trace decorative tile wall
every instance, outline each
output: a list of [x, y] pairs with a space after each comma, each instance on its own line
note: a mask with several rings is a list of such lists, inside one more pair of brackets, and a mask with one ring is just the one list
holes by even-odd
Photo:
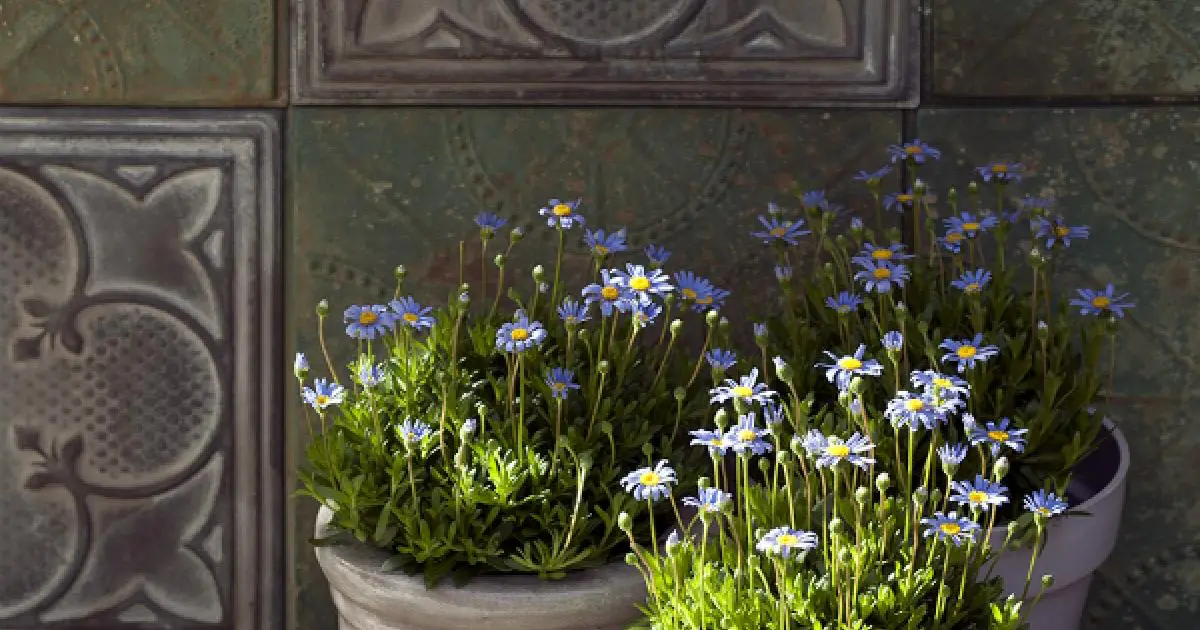
[[0, 537], [0, 628], [63, 627], [141, 627], [260, 629], [281, 627], [280, 550], [282, 507], [278, 450], [280, 419], [276, 398], [278, 244], [276, 121], [266, 114], [131, 117], [123, 113], [0, 110], [0, 400], [0, 511], [6, 535]]

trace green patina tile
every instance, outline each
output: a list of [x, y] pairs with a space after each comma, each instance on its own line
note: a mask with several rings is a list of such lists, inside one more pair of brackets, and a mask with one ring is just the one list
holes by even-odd
[[275, 0], [9, 0], [0, 4], [0, 102], [29, 104], [50, 103], [166, 105], [251, 105], [269, 102], [275, 97]]
[[[536, 211], [549, 196], [582, 196], [589, 226], [628, 227], [632, 246], [658, 243], [675, 252], [671, 263], [711, 277], [751, 304], [757, 299], [755, 283], [773, 280], [760, 244], [748, 236], [756, 215], [773, 199], [785, 202], [791, 188], [826, 189], [841, 202], [862, 203], [849, 179], [856, 171], [882, 162], [885, 147], [899, 138], [899, 112], [745, 112], [730, 110], [688, 110], [294, 109], [288, 132], [291, 208], [288, 262], [289, 342], [294, 349], [315, 350], [313, 303], [328, 296], [335, 311], [351, 302], [380, 299], [392, 293], [394, 264], [407, 264], [410, 289], [425, 301], [445, 296], [458, 280], [457, 239], [468, 233], [471, 216], [485, 208], [536, 226]], [[293, 597], [300, 629], [323, 630], [333, 627], [333, 617], [320, 573], [306, 544], [315, 510], [305, 500], [292, 503]], [[303, 431], [297, 404], [291, 405], [292, 453], [295, 458]], [[468, 280], [476, 280], [482, 257], [472, 250], [466, 254]], [[545, 252], [553, 251], [545, 229], [531, 229], [529, 240], [543, 238]], [[587, 259], [579, 248], [567, 256], [576, 265]], [[338, 340], [334, 354], [343, 357], [348, 345]]]
[[1186, 0], [1154, 2], [1147, 0], [1025, 0], [966, 2], [955, 0], [932, 0], [930, 22], [932, 33], [932, 89], [939, 95], [997, 96], [1128, 95], [1200, 95], [1200, 4]]
[[1091, 226], [1091, 239], [1075, 242], [1056, 287], [1061, 291], [1112, 282], [1138, 302], [1119, 344], [1115, 416], [1129, 439], [1133, 456], [1125, 521], [1116, 551], [1103, 572], [1102, 585], [1093, 591], [1093, 610], [1101, 619], [1100, 628], [1137, 627], [1158, 630], [1200, 627], [1200, 562], [1192, 545], [1200, 528], [1200, 417], [1197, 408], [1200, 374], [1195, 361], [1200, 352], [1200, 239], [1195, 230], [1196, 191], [1200, 189], [1200, 109], [1143, 109], [1109, 108], [1084, 110], [935, 110], [922, 112], [917, 119], [920, 137], [945, 151], [942, 160], [925, 174], [933, 186], [967, 182], [972, 168], [997, 158], [1024, 162], [1031, 172], [1018, 191], [1055, 196], [1069, 223]]

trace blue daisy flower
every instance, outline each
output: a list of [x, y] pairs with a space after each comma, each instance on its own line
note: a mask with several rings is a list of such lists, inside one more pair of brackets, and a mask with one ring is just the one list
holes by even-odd
[[507, 219], [501, 217], [494, 213], [485, 211], [478, 214], [474, 217], [474, 221], [481, 231], [486, 237], [491, 237], [496, 231], [500, 229], [508, 223]]
[[1023, 164], [1013, 162], [997, 161], [977, 168], [976, 170], [985, 183], [994, 181], [998, 183], [1018, 182], [1022, 180], [1022, 176], [1025, 168]]
[[880, 261], [887, 262], [911, 259], [914, 256], [905, 252], [905, 246], [901, 243], [894, 243], [884, 246], [878, 246], [872, 243], [868, 242], [863, 244], [863, 250], [850, 260], [857, 264], [865, 264], [870, 261]]
[[389, 305], [393, 312], [395, 321], [416, 330], [430, 329], [436, 321], [430, 314], [432, 307], [424, 307], [418, 303], [411, 297], [406, 296], [402, 298], [390, 301]]
[[611, 276], [614, 282], [626, 288], [632, 293], [632, 297], [646, 306], [652, 302], [652, 297], [666, 294], [672, 292], [674, 288], [669, 279], [661, 270], [652, 268], [648, 269], [644, 266], [627, 262], [625, 270], [614, 269]]
[[965, 239], [964, 235], [961, 231], [953, 230], [948, 230], [944, 236], [938, 238], [938, 244], [949, 252], [957, 254], [961, 252], [962, 244]]
[[432, 429], [430, 425], [424, 422], [407, 419], [398, 426], [396, 430], [397, 434], [406, 445], [418, 445], [432, 435]]
[[852, 232], [860, 232], [865, 229], [865, 225], [863, 221], [860, 217], [855, 216], [851, 218], [850, 224], [850, 228]]
[[718, 513], [724, 511], [732, 501], [732, 495], [717, 488], [708, 487], [699, 489], [696, 497], [684, 497], [683, 504], [707, 513]]
[[769, 330], [767, 324], [759, 322], [752, 323], [753, 334], [756, 340], [762, 340], [768, 338]]
[[970, 397], [970, 388], [966, 381], [958, 377], [931, 370], [914, 371], [911, 376], [911, 382], [924, 393], [937, 400], [943, 402], [951, 400], [964, 400]]
[[831, 203], [827, 200], [825, 191], [821, 190], [803, 192], [800, 197], [802, 207], [806, 209], [812, 209], [827, 210], [831, 207]]
[[900, 390], [889, 400], [885, 409], [884, 415], [895, 428], [906, 427], [911, 431], [916, 431], [919, 426], [931, 431], [946, 420], [946, 410], [938, 406], [932, 396], [924, 393], [916, 393]]
[[964, 372], [968, 369], [974, 368], [977, 362], [985, 362], [999, 354], [998, 346], [991, 345], [983, 345], [983, 333], [977, 333], [972, 339], [966, 340], [944, 339], [938, 347], [948, 352], [942, 358], [942, 362], [953, 362], [957, 364], [957, 368], [960, 373]]
[[855, 274], [855, 280], [862, 282], [866, 291], [884, 294], [892, 291], [893, 287], [902, 288], [909, 277], [909, 270], [904, 264], [881, 261], [867, 261], [860, 264], [861, 270]]
[[307, 375], [310, 369], [309, 363], [305, 354], [303, 353], [297, 352], [295, 356], [293, 367], [293, 372], [296, 378], [301, 381], [307, 378]]
[[628, 247], [626, 241], [626, 230], [622, 229], [607, 235], [604, 230], [598, 229], [593, 231], [585, 230], [584, 242], [594, 256], [603, 257], [613, 254], [626, 251]]
[[869, 185], [874, 184], [878, 184], [881, 180], [892, 172], [893, 168], [886, 165], [874, 171], [861, 171], [853, 177], [854, 180], [864, 182]]
[[653, 468], [645, 467], [634, 471], [626, 475], [620, 482], [626, 492], [630, 492], [638, 501], [656, 501], [670, 495], [670, 486], [677, 482], [675, 471], [667, 465], [667, 460], [661, 460]]
[[698, 276], [689, 271], [680, 271], [673, 274], [679, 293], [685, 304], [691, 304], [694, 311], [703, 312], [706, 308], [699, 304], [700, 299], [710, 297], [715, 288], [708, 279]]
[[641, 328], [649, 327], [654, 322], [656, 318], [662, 314], [663, 310], [662, 306], [653, 302], [645, 303], [635, 302], [632, 311], [632, 318], [634, 323]]
[[777, 241], [781, 241], [793, 246], [799, 244], [798, 238], [812, 233], [804, 228], [805, 223], [802, 219], [788, 220], [781, 219], [776, 216], [759, 216], [758, 219], [764, 229], [758, 232], [751, 232], [751, 236], [762, 239], [764, 243], [771, 243]]
[[651, 244], [643, 250], [650, 264], [656, 267], [662, 267], [670, 257], [671, 252], [663, 247]]
[[1110, 282], [1102, 292], [1090, 289], [1077, 289], [1078, 297], [1070, 300], [1069, 304], [1080, 308], [1080, 315], [1093, 315], [1098, 316], [1110, 314], [1119, 318], [1123, 318], [1125, 309], [1134, 308], [1134, 303], [1125, 301], [1129, 296], [1128, 292], [1118, 295], [1114, 295], [1114, 287]]
[[885, 349], [890, 352], [899, 352], [902, 350], [904, 342], [904, 337], [902, 332], [898, 330], [893, 330], [884, 334], [882, 338], [882, 343]]
[[756, 549], [760, 552], [786, 559], [800, 556], [816, 548], [819, 543], [817, 534], [809, 531], [797, 530], [787, 527], [777, 527], [766, 532], [756, 544]]
[[980, 294], [990, 281], [992, 277], [990, 271], [979, 267], [978, 269], [965, 271], [959, 278], [951, 282], [951, 285], [969, 295], [976, 295]]
[[724, 432], [712, 430], [693, 430], [689, 432], [693, 438], [689, 445], [698, 446], [702, 446], [708, 448], [711, 455], [717, 455], [724, 456], [734, 445], [734, 441]]
[[725, 385], [716, 387], [710, 390], [710, 402], [716, 404], [734, 400], [739, 400], [745, 403], [753, 403], [766, 404], [777, 394], [770, 390], [766, 384], [757, 382], [758, 372], [757, 368], [752, 368], [749, 374], [737, 380], [725, 379]]
[[712, 368], [723, 371], [727, 370], [735, 365], [737, 360], [736, 355], [733, 351], [725, 349], [715, 348], [705, 352], [705, 358]]
[[882, 201], [885, 209], [898, 213], [902, 213], [911, 208], [917, 197], [910, 191], [905, 192], [888, 193], [883, 196]]
[[1052, 249], [1056, 246], [1069, 247], [1072, 239], [1088, 239], [1091, 232], [1087, 226], [1068, 226], [1062, 217], [1047, 218], [1043, 217], [1037, 217], [1030, 223], [1035, 231], [1035, 238], [1045, 239], [1045, 245], [1047, 249]]
[[804, 446], [819, 468], [831, 468], [843, 462], [865, 469], [876, 460], [869, 456], [875, 445], [867, 437], [855, 432], [850, 438], [843, 440], [836, 436], [826, 436], [813, 429], [804, 441]]
[[582, 302], [569, 298], [565, 298], [557, 309], [557, 313], [561, 320], [568, 326], [577, 326], [590, 319], [589, 310], [590, 302]]
[[941, 151], [918, 139], [899, 145], [892, 145], [887, 149], [893, 163], [907, 159], [911, 160], [917, 164], [923, 164], [929, 160], [935, 160], [940, 158]]
[[384, 305], [356, 305], [345, 309], [343, 318], [346, 325], [346, 334], [353, 338], [371, 340], [389, 331], [394, 324], [392, 315]]
[[541, 322], [529, 320], [523, 312], [518, 311], [514, 321], [503, 324], [496, 332], [496, 348], [500, 351], [514, 353], [519, 353], [541, 344], [547, 334]]
[[1044, 518], [1048, 518], [1059, 515], [1066, 511], [1069, 503], [1052, 492], [1048, 492], [1042, 488], [1024, 497], [1023, 504], [1026, 510]]
[[601, 283], [595, 283], [586, 287], [582, 293], [586, 305], [598, 302], [602, 317], [610, 317], [613, 313], [614, 309], [620, 312], [628, 312], [633, 305], [634, 297], [631, 291], [621, 283], [617, 277], [608, 269], [601, 269]]
[[779, 282], [785, 282], [791, 279], [793, 273], [793, 269], [791, 266], [779, 265], [775, 265], [774, 270], [775, 276]]
[[981, 233], [994, 228], [999, 224], [998, 218], [991, 214], [976, 215], [965, 211], [958, 215], [949, 217], [943, 221], [949, 232], [958, 232], [968, 238], [974, 238]]
[[1024, 452], [1026, 430], [1010, 426], [1009, 418], [1001, 418], [999, 422], [988, 421], [983, 427], [979, 426], [970, 414], [964, 414], [964, 424], [969, 430], [969, 438], [973, 446], [987, 443], [993, 456], [997, 455], [1002, 447], [1007, 447], [1017, 452]]
[[332, 405], [340, 405], [345, 399], [345, 388], [334, 382], [319, 378], [315, 380], [312, 387], [304, 387], [302, 391], [303, 401], [319, 412]]
[[555, 367], [549, 371], [545, 379], [546, 385], [550, 388], [553, 398], [560, 400], [565, 400], [571, 390], [577, 390], [581, 388], [575, 381], [575, 375], [573, 371], [569, 369], [560, 367]]
[[381, 383], [384, 378], [384, 372], [381, 366], [373, 365], [367, 361], [362, 361], [359, 366], [357, 372], [358, 382], [366, 388], [371, 388]]
[[825, 355], [831, 359], [832, 363], [818, 363], [814, 366], [827, 368], [825, 376], [829, 382], [834, 384], [842, 391], [846, 390], [854, 376], [878, 376], [882, 374], [884, 366], [876, 360], [865, 358], [866, 345], [861, 343], [853, 354], [839, 357], [828, 351], [824, 351]]
[[576, 212], [583, 199], [577, 199], [573, 201], [566, 201], [558, 199], [550, 199], [545, 207], [539, 209], [539, 215], [546, 217], [548, 226], [564, 230], [570, 229], [577, 224], [581, 226], [585, 226], [585, 218]]
[[782, 405], [773, 400], [767, 402], [763, 407], [762, 412], [764, 421], [768, 427], [773, 427], [782, 423], [786, 416], [786, 411]]
[[756, 417], [754, 413], [747, 413], [739, 416], [738, 423], [729, 429], [726, 435], [727, 439], [733, 444], [732, 448], [736, 453], [745, 455], [751, 453], [755, 455], [761, 455], [771, 451], [773, 446], [765, 438], [770, 435], [769, 429], [761, 429], [756, 426]]
[[1049, 197], [1037, 197], [1026, 193], [1018, 202], [1019, 206], [1027, 212], [1035, 216], [1042, 216], [1056, 205], [1056, 200]]
[[707, 295], [699, 295], [694, 302], [691, 309], [696, 312], [704, 312], [715, 309], [720, 309], [725, 301], [730, 295], [729, 291], [713, 286]]
[[844, 291], [839, 293], [836, 297], [832, 296], [826, 297], [825, 302], [826, 306], [841, 315], [848, 315], [855, 312], [862, 305], [863, 301], [858, 295]]
[[968, 445], [961, 443], [951, 444], [947, 443], [937, 448], [936, 452], [944, 468], [945, 467], [956, 467], [964, 461], [968, 452]]
[[991, 481], [978, 473], [972, 482], [954, 481], [950, 483], [951, 494], [949, 500], [961, 505], [969, 506], [971, 509], [986, 510], [1008, 503], [1007, 490], [1001, 484]]
[[923, 518], [920, 522], [927, 527], [924, 533], [925, 538], [932, 536], [939, 540], [947, 541], [956, 546], [960, 546], [966, 542], [974, 540], [976, 533], [980, 530], [980, 526], [969, 518], [960, 517], [953, 510], [947, 514], [937, 510], [932, 517]]

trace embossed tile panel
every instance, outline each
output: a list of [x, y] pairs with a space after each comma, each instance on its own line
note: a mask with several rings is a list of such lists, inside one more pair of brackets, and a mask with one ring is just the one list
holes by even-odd
[[1200, 347], [1200, 237], [1196, 230], [1196, 193], [1200, 188], [1200, 108], [1108, 108], [1068, 110], [1033, 109], [1012, 111], [992, 109], [922, 111], [917, 119], [920, 137], [945, 151], [930, 182], [967, 181], [972, 168], [995, 158], [1023, 161], [1031, 172], [1019, 192], [1055, 196], [1069, 223], [1091, 226], [1091, 239], [1075, 242], [1056, 284], [1060, 292], [1112, 282], [1137, 301], [1119, 345], [1115, 416], [1130, 441], [1132, 457], [1127, 508], [1118, 546], [1092, 589], [1091, 624], [1098, 630], [1179, 630], [1200, 628], [1200, 439], [1200, 371], [1195, 363]]
[[898, 104], [915, 101], [918, 21], [914, 0], [295, 0], [294, 99], [300, 104], [370, 102], [458, 104], [684, 104], [701, 103], [791, 105], [819, 103]]
[[0, 521], [0, 628], [95, 627], [267, 629], [280, 626], [281, 481], [277, 443], [276, 357], [276, 122], [265, 115], [208, 118], [198, 114], [137, 118], [91, 112], [0, 110], [0, 331]]
[[38, 104], [53, 103], [135, 105], [259, 105], [275, 100], [276, 42], [275, 0], [6, 0], [0, 4], [0, 103]]
[[931, 87], [937, 95], [968, 96], [1200, 96], [1200, 3], [1190, 0], [985, 0], [970, 2], [957, 0], [929, 0], [931, 36]]
[[[711, 110], [636, 110], [360, 109], [296, 108], [288, 120], [290, 208], [287, 318], [292, 348], [316, 353], [314, 303], [325, 296], [337, 312], [346, 305], [392, 295], [394, 265], [406, 264], [409, 288], [423, 301], [441, 300], [457, 283], [456, 241], [472, 232], [471, 216], [484, 209], [494, 211], [532, 227], [524, 245], [543, 253], [543, 264], [554, 251], [551, 241], [532, 242], [549, 232], [535, 214], [549, 196], [582, 196], [589, 227], [628, 227], [631, 246], [640, 249], [652, 241], [675, 252], [668, 265], [707, 276], [752, 304], [758, 283], [774, 281], [760, 244], [749, 236], [755, 217], [771, 199], [786, 204], [791, 189], [826, 189], [842, 203], [866, 204], [849, 178], [860, 169], [884, 158], [884, 147], [900, 138], [899, 112], [802, 112]], [[335, 624], [324, 583], [308, 543], [315, 513], [311, 500], [292, 501], [294, 591], [287, 600], [296, 604], [299, 629], [327, 630]], [[294, 384], [288, 388], [292, 455], [298, 458], [304, 429]], [[584, 268], [589, 259], [581, 246], [570, 248], [566, 264]], [[351, 348], [333, 326], [329, 329], [339, 362]], [[471, 249], [466, 255], [468, 280], [483, 262]]]

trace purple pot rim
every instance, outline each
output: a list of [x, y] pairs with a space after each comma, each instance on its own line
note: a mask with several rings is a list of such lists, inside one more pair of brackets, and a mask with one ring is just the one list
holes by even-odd
[[1127, 440], [1118, 425], [1110, 418], [1106, 417], [1103, 422], [1103, 427], [1116, 446], [1118, 458], [1117, 468], [1112, 477], [1100, 490], [1073, 508], [1082, 511], [1087, 511], [1089, 507], [1097, 505], [1118, 491], [1125, 481], [1127, 477], [1131, 462], [1130, 450]]

